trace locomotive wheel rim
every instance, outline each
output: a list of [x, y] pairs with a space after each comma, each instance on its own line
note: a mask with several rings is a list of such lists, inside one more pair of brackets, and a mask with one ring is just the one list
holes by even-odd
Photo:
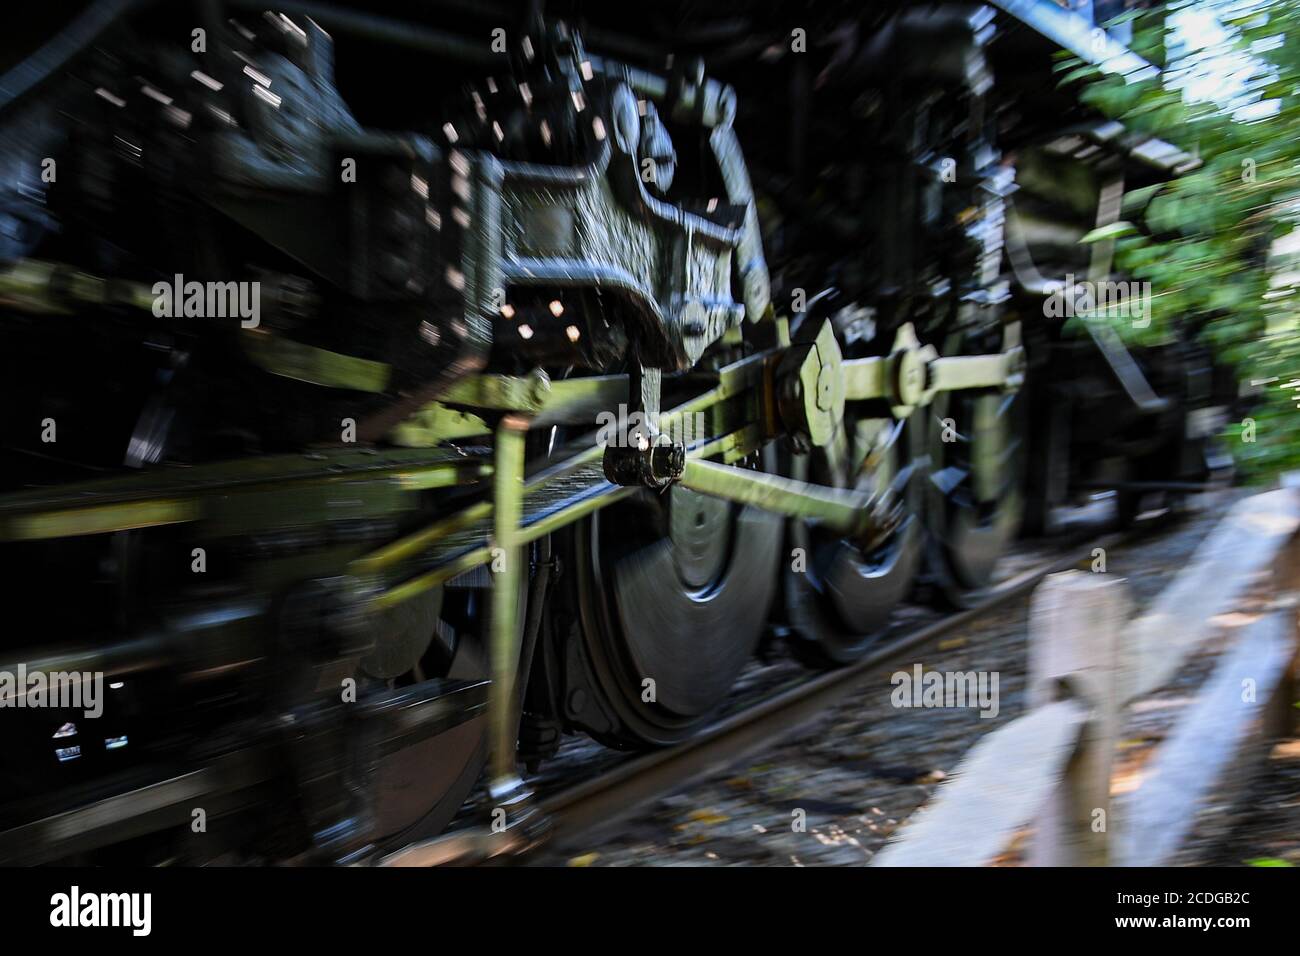
[[[1022, 489], [1024, 458], [1023, 404], [1018, 393], [982, 392], [940, 393], [931, 404], [929, 446], [931, 467], [927, 493], [926, 520], [928, 532], [927, 558], [930, 573], [944, 598], [958, 608], [977, 602], [990, 588], [997, 563], [1019, 530], [1024, 505]], [[980, 350], [967, 336], [959, 333], [948, 336], [942, 354], [957, 355]], [[943, 441], [948, 418], [955, 424], [956, 440]], [[983, 479], [976, 473], [983, 469]]]
[[[892, 610], [910, 592], [921, 564], [924, 542], [920, 517], [923, 506], [919, 479], [913, 478], [903, 491], [903, 503], [909, 513], [885, 543], [868, 554], [840, 536], [817, 531], [804, 521], [790, 521], [791, 547], [802, 548], [806, 561], [805, 571], [796, 570], [793, 561], [785, 574], [786, 599], [798, 651], [814, 664], [845, 664], [860, 658], [887, 633]], [[877, 485], [889, 483], [921, 450], [915, 425], [905, 422], [890, 445], [882, 473], [871, 475]], [[807, 481], [812, 471], [808, 455], [795, 457], [789, 469], [792, 477]], [[811, 476], [843, 487], [848, 484], [846, 474]], [[850, 470], [858, 471], [858, 457], [852, 456]], [[868, 420], [845, 419], [857, 428]], [[893, 427], [892, 420], [880, 419], [881, 428]], [[854, 486], [865, 487], [860, 479]]]
[[[667, 745], [687, 738], [724, 701], [761, 636], [776, 589], [782, 527], [780, 517], [752, 508], [704, 506], [705, 527], [696, 527], [700, 497], [689, 493], [672, 502], [680, 488], [661, 496], [646, 492], [624, 508], [617, 506], [595, 514], [575, 533], [580, 630], [592, 668], [596, 690], [622, 727], [612, 735], [619, 745]], [[724, 526], [712, 538], [725, 537], [725, 555], [718, 561], [713, 546], [702, 560], [698, 551], [675, 560], [672, 527], [693, 526], [696, 544], [720, 517]], [[688, 521], [675, 520], [666, 510], [685, 505]], [[707, 582], [701, 581], [701, 570], [714, 560], [717, 570]], [[654, 701], [645, 700], [647, 678], [654, 681]], [[628, 514], [663, 518], [629, 523]], [[670, 532], [656, 538], [652, 525]], [[631, 545], [638, 528], [643, 542]]]

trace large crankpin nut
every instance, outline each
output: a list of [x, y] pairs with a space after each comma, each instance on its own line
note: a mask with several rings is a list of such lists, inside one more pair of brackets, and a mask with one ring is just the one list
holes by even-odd
[[685, 463], [684, 445], [663, 440], [651, 441], [638, 434], [640, 442], [629, 446], [606, 446], [603, 455], [603, 470], [607, 480], [616, 485], [631, 486], [642, 486], [658, 489], [664, 488], [681, 477]]

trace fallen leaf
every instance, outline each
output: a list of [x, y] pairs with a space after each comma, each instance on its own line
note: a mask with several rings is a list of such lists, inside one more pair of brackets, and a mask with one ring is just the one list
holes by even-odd
[[725, 822], [729, 820], [728, 816], [721, 814], [711, 808], [706, 809], [696, 810], [688, 814], [688, 819], [697, 822], [708, 824], [716, 824]]

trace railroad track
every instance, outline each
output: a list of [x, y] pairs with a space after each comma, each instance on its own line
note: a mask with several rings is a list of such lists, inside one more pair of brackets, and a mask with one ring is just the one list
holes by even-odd
[[398, 850], [376, 862], [386, 866], [467, 865], [521, 855], [544, 844], [548, 851], [561, 851], [583, 845], [648, 804], [776, 744], [823, 717], [831, 707], [865, 683], [880, 668], [963, 627], [1006, 604], [1028, 595], [1045, 576], [1091, 561], [1095, 548], [1113, 549], [1167, 527], [1167, 514], [1141, 521], [1128, 530], [1073, 541], [1059, 553], [995, 586], [973, 606], [908, 630], [850, 666], [818, 674], [776, 691], [772, 696], [724, 717], [693, 738], [676, 746], [631, 757], [600, 774], [538, 798], [536, 818], [545, 823], [529, 836], [477, 826], [454, 830], [435, 839]]

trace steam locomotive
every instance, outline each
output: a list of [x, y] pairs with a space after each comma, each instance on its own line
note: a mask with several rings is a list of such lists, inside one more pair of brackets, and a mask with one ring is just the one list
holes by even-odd
[[859, 660], [887, 628], [892, 607], [916, 592], [962, 607], [989, 589], [997, 559], [1019, 532], [1052, 533], [1056, 509], [1098, 488], [1112, 489], [1126, 518], [1154, 496], [1175, 497], [1226, 467], [1213, 441], [1233, 394], [1232, 380], [1192, 338], [1130, 350], [1107, 322], [1078, 320], [1108, 288], [1137, 323], [1145, 302], [1113, 269], [1113, 241], [1095, 237], [1197, 159], [1088, 112], [1052, 70], [1058, 48], [1129, 77], [1153, 72], [1099, 3], [997, 2], [594, 3], [300, 2], [98, 0], [25, 12], [0, 63], [0, 322], [4, 325], [0, 516], [5, 606], [30, 623], [7, 631], [1, 667], [0, 860], [15, 863], [370, 862], [442, 833], [480, 780], [507, 833], [531, 840], [541, 826], [525, 778], [572, 733], [624, 750], [672, 745], [700, 731], [773, 627], [812, 668]]

